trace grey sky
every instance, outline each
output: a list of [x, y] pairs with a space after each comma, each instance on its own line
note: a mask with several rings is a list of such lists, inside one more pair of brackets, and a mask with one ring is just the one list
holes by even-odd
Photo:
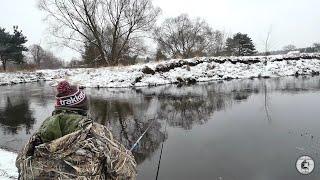
[[[158, 6], [162, 9], [162, 15], [161, 19], [168, 17], [176, 16], [182, 13], [186, 13], [192, 16], [200, 17], [206, 19], [211, 26], [215, 29], [223, 30], [228, 34], [239, 32], [246, 33], [252, 38], [258, 50], [262, 50], [267, 34], [271, 26], [272, 30], [270, 43], [272, 49], [281, 49], [284, 45], [293, 44], [299, 47], [304, 47], [320, 41], [320, 13], [319, 9], [320, 5], [320, 0], [191, 0], [153, 0], [154, 4]], [[48, 35], [46, 31], [47, 24], [42, 21], [44, 15], [37, 9], [36, 4], [37, 0], [1, 0], [0, 13], [0, 27], [4, 27], [11, 30], [13, 25], [19, 25], [29, 40], [28, 44], [39, 43], [40, 41], [42, 45], [55, 51], [58, 56], [70, 59], [75, 53], [68, 49], [54, 48], [49, 44]]]

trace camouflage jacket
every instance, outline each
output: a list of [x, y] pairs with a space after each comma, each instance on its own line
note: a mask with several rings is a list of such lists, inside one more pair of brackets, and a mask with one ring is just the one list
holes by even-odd
[[40, 179], [50, 179], [99, 180], [103, 179], [118, 180], [136, 180], [136, 162], [132, 153], [114, 138], [111, 131], [104, 126], [94, 122], [84, 114], [68, 109], [58, 110], [54, 111], [53, 115], [45, 120], [37, 133], [33, 135], [23, 149], [19, 153], [17, 157], [16, 163], [19, 173], [19, 180]]
[[56, 109], [53, 113], [52, 116], [47, 118], [42, 124], [38, 131], [36, 132], [36, 136], [38, 136], [43, 144], [59, 138], [76, 131], [79, 130], [87, 125], [87, 124], [92, 123], [92, 120], [86, 115], [86, 111], [81, 110], [77, 109], [67, 108]]

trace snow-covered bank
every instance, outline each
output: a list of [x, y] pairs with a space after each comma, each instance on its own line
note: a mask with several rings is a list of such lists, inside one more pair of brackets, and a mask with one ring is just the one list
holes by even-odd
[[11, 85], [15, 84], [24, 83], [36, 82], [40, 80], [50, 81], [54, 79], [63, 78], [71, 74], [70, 72], [76, 71], [77, 70], [60, 69], [58, 70], [40, 70], [33, 72], [16, 72], [0, 73], [0, 85]]
[[18, 171], [16, 167], [15, 168], [15, 163], [17, 155], [17, 154], [0, 149], [0, 178], [1, 180], [5, 180], [18, 179]]
[[232, 79], [242, 79], [262, 77], [274, 77], [298, 75], [318, 75], [320, 71], [320, 54], [300, 54], [298, 55], [273, 56], [265, 57], [261, 56], [251, 57], [231, 57], [203, 58], [197, 58], [181, 60], [173, 60], [162, 62], [144, 64], [125, 67], [105, 68], [87, 70], [83, 73], [75, 74], [69, 77], [71, 81], [86, 87], [106, 87], [110, 88], [121, 87], [130, 87], [153, 86], [168, 84], [179, 84]]
[[92, 69], [88, 68], [82, 69], [39, 70], [35, 72], [23, 73], [0, 73], [0, 85], [6, 85], [43, 80], [49, 81], [64, 78], [85, 87], [106, 87], [110, 88], [129, 87], [154, 86], [174, 83], [181, 84], [219, 80], [238, 79], [256, 78], [261, 77], [263, 78], [299, 75], [319, 75], [320, 71], [320, 54], [304, 54], [297, 53], [293, 54], [272, 56], [228, 57], [207, 57], [187, 59], [173, 59], [173, 60], [128, 66], [111, 67]]

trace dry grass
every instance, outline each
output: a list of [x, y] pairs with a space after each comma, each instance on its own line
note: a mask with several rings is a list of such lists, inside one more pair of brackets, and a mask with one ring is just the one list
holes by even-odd
[[132, 153], [116, 140], [114, 138], [110, 130], [104, 126], [93, 122], [88, 119], [84, 119], [84, 121], [79, 123], [84, 128], [55, 140], [36, 147], [35, 154], [31, 160], [27, 155], [27, 151], [34, 141], [36, 136], [32, 136], [25, 148], [19, 153], [16, 164], [21, 174], [22, 179], [77, 179], [96, 180], [100, 179], [121, 180], [136, 180], [136, 162]]
[[13, 72], [33, 72], [37, 70], [37, 66], [36, 65], [32, 65], [26, 64], [27, 65], [17, 66], [14, 67], [12, 66], [7, 67], [7, 69], [5, 72], [1, 66], [0, 73]]

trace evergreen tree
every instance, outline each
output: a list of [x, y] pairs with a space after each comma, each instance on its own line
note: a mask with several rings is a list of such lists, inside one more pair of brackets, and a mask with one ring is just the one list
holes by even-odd
[[0, 28], [0, 58], [4, 71], [6, 70], [6, 66], [8, 53], [10, 45], [10, 34], [7, 32], [6, 32], [4, 28]]
[[27, 41], [26, 37], [21, 33], [23, 32], [18, 30], [18, 26], [14, 26], [13, 28], [14, 30], [13, 34], [6, 32], [4, 28], [0, 28], [0, 59], [2, 63], [3, 69], [5, 72], [6, 70], [6, 66], [8, 61], [11, 61], [17, 64], [22, 64], [23, 62], [23, 56], [22, 52], [28, 50], [24, 45]]
[[236, 33], [232, 38], [228, 38], [226, 41], [226, 51], [227, 55], [242, 56], [248, 56], [252, 55], [256, 53], [256, 50], [254, 45], [250, 37], [246, 34]]

